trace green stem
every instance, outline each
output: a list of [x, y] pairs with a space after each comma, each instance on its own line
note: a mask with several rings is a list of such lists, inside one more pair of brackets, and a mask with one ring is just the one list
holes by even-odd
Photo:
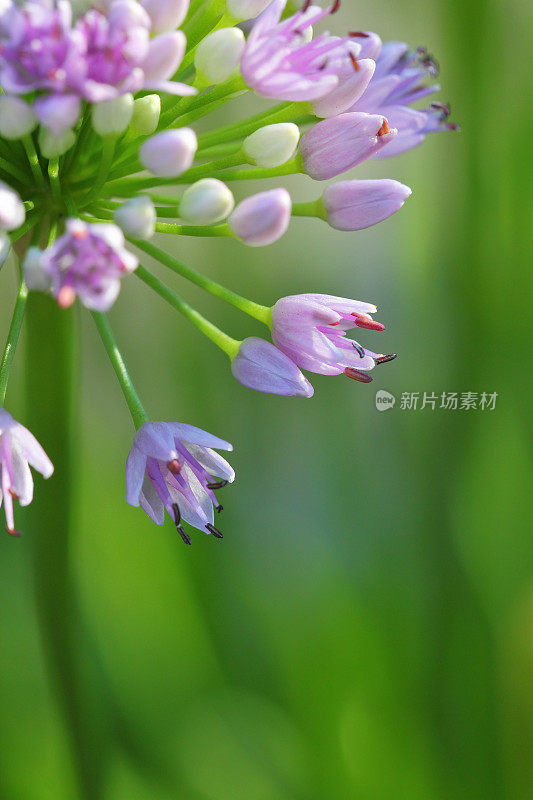
[[0, 363], [0, 406], [4, 405], [11, 366], [18, 342], [27, 302], [28, 291], [23, 281], [22, 282], [18, 294], [2, 359]]
[[219, 329], [183, 300], [174, 292], [142, 266], [138, 266], [134, 274], [142, 280], [171, 305], [175, 308], [191, 322], [208, 338], [212, 341], [232, 359], [234, 358], [238, 351], [241, 343], [223, 332]]
[[134, 386], [105, 315], [99, 312], [92, 312], [92, 315], [107, 353], [120, 384], [125, 399], [134, 423], [136, 429], [139, 429], [149, 419], [146, 413]]
[[292, 215], [294, 216], [315, 217], [327, 221], [327, 210], [321, 197], [312, 201], [296, 203], [292, 203]]
[[117, 139], [116, 135], [106, 135], [103, 139], [102, 153], [99, 168], [96, 177], [92, 183], [92, 187], [89, 192], [84, 198], [80, 207], [83, 208], [90, 204], [93, 199], [99, 195], [107, 180], [110, 172], [113, 161]]
[[61, 199], [61, 187], [59, 179], [59, 159], [60, 158], [56, 157], [49, 160], [48, 167], [48, 174], [50, 181], [52, 192], [54, 199], [59, 200]]
[[233, 233], [227, 224], [221, 224], [209, 226], [189, 226], [172, 223], [158, 222], [155, 227], [157, 232], [177, 235], [181, 235], [201, 237], [234, 237]]
[[240, 310], [269, 326], [271, 319], [271, 308], [256, 303], [235, 293], [218, 283], [207, 278], [195, 270], [187, 266], [175, 258], [150, 243], [136, 240], [131, 240], [138, 248], [178, 274], [215, 296], [229, 303]]
[[225, 182], [229, 181], [252, 180], [262, 180], [275, 177], [301, 173], [305, 173], [301, 156], [299, 152], [295, 157], [284, 164], [273, 168], [249, 167], [238, 169], [227, 169], [210, 172], [210, 177], [217, 178]]
[[37, 153], [31, 134], [27, 134], [22, 140], [29, 162], [33, 175], [36, 181], [41, 187], [45, 187], [46, 184]]
[[202, 149], [247, 136], [264, 126], [276, 123], [292, 121], [308, 111], [310, 104], [306, 102], [294, 102], [292, 103], [282, 103], [275, 107], [239, 122], [213, 130], [198, 137], [198, 146]]
[[23, 184], [27, 183], [28, 177], [24, 172], [24, 171], [14, 164], [1, 157], [0, 158], [0, 168], [12, 176]]
[[32, 432], [44, 446], [55, 467], [55, 475], [48, 481], [38, 480], [38, 499], [27, 511], [28, 529], [34, 550], [34, 579], [38, 620], [53, 691], [59, 705], [62, 720], [69, 733], [65, 740], [78, 784], [71, 794], [80, 800], [92, 800], [102, 796], [102, 773], [105, 763], [105, 751], [100, 751], [99, 743], [92, 734], [89, 719], [94, 710], [86, 705], [86, 692], [80, 681], [80, 613], [71, 566], [73, 514], [79, 511], [73, 497], [77, 481], [77, 467], [81, 458], [75, 448], [74, 434], [77, 404], [75, 400], [76, 368], [78, 363], [75, 309], [61, 310], [52, 298], [39, 292], [31, 292], [28, 301], [27, 327], [26, 382], [27, 423]]

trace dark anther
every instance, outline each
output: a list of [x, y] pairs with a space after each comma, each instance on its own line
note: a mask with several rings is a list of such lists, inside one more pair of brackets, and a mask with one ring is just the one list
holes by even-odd
[[361, 358], [365, 358], [365, 352], [363, 347], [358, 343], [352, 340], [352, 344], [355, 350], [357, 351]]
[[306, 0], [304, 4], [301, 9], [301, 12], [305, 12], [308, 10], [312, 3], [312, 0]]
[[223, 511], [223, 506], [221, 505], [219, 505], [215, 507], [216, 512], [219, 514]]
[[460, 126], [456, 123], [447, 123], [447, 127], [449, 130], [453, 130], [456, 131], [460, 130]]
[[173, 459], [167, 463], [167, 467], [170, 472], [175, 475], [179, 474], [182, 468], [182, 464], [180, 463], [178, 459]]
[[223, 534], [214, 526], [209, 523], [205, 526], [208, 531], [210, 531], [215, 537], [216, 538], [221, 539], [223, 538]]
[[181, 521], [181, 513], [179, 507], [177, 503], [173, 503], [172, 507], [174, 514], [174, 519], [176, 526], [179, 526]]
[[330, 14], [335, 14], [339, 9], [341, 4], [341, 0], [335, 0], [330, 10]]
[[318, 71], [322, 71], [326, 69], [330, 60], [326, 59], [317, 67]]
[[419, 46], [416, 48], [416, 52], [418, 55], [423, 57], [423, 56], [427, 55], [427, 48], [424, 46]]
[[14, 529], [11, 529], [6, 526], [6, 529], [9, 535], [10, 535], [17, 538], [21, 536], [21, 533], [18, 531]]
[[450, 106], [446, 103], [438, 102], [432, 102], [430, 105], [431, 108], [437, 111], [441, 112], [441, 119], [445, 120], [450, 116], [451, 112]]
[[352, 52], [350, 52], [349, 55], [351, 61], [355, 71], [359, 71], [360, 69], [359, 65], [356, 58]]
[[211, 490], [216, 490], [224, 488], [228, 483], [228, 480], [220, 480], [219, 482], [211, 483], [207, 483], [207, 488]]
[[396, 359], [397, 355], [398, 354], [387, 354], [389, 355], [384, 355], [379, 357], [375, 359], [375, 364], [380, 364], [387, 363]]
[[370, 34], [362, 31], [353, 31], [355, 32], [350, 31], [348, 34], [349, 37], [356, 38], [369, 38]]
[[181, 537], [184, 543], [189, 547], [192, 543], [191, 539], [190, 537], [183, 528], [179, 525], [178, 524], [177, 529], [177, 530]]
[[439, 65], [435, 58], [428, 54], [423, 56], [420, 60], [420, 64], [427, 69], [432, 77], [436, 77], [439, 73]]
[[357, 381], [364, 383], [369, 383], [374, 379], [366, 373], [351, 367], [345, 368], [345, 375], [350, 378]]

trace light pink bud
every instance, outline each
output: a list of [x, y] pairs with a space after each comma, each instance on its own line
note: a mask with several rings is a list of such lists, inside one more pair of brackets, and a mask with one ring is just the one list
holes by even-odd
[[14, 230], [22, 225], [25, 220], [25, 208], [18, 194], [7, 185], [0, 181], [0, 231], [9, 231]]
[[284, 188], [278, 188], [254, 195], [240, 202], [227, 220], [232, 231], [245, 243], [252, 246], [262, 246], [270, 244], [279, 239], [286, 231], [290, 222], [292, 205], [289, 193]]
[[411, 189], [400, 182], [390, 179], [379, 179], [377, 180], [362, 180], [342, 181], [328, 186], [323, 193], [322, 199], [326, 210], [328, 223], [336, 229], [351, 231], [363, 229], [378, 223], [390, 216], [401, 208], [406, 200], [411, 194]]
[[345, 172], [376, 153], [393, 139], [397, 132], [395, 129], [390, 130], [387, 120], [381, 115], [358, 112], [349, 112], [319, 122], [304, 134], [300, 142], [300, 150], [305, 170], [315, 180], [326, 180]]
[[80, 116], [81, 104], [79, 97], [67, 94], [62, 95], [58, 94], [49, 94], [51, 95], [38, 97], [33, 104], [33, 109], [40, 123], [44, 126], [54, 135], [59, 136], [74, 127]]
[[274, 345], [267, 341], [257, 337], [249, 337], [242, 342], [238, 352], [232, 362], [232, 372], [235, 378], [246, 387], [262, 392], [285, 396], [294, 396], [311, 397], [314, 391], [312, 386], [294, 362]]
[[179, 128], [160, 132], [149, 139], [141, 146], [139, 155], [142, 165], [155, 175], [161, 177], [177, 177], [190, 168], [193, 162], [197, 147], [197, 138], [193, 130], [189, 128]]
[[156, 33], [161, 33], [174, 30], [180, 26], [187, 14], [189, 6], [189, 0], [141, 0], [143, 6], [150, 17], [152, 25], [152, 31]]

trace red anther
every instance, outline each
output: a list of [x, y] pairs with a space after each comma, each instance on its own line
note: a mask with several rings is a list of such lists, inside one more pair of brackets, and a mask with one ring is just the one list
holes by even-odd
[[450, 130], [456, 131], [460, 130], [460, 126], [456, 123], [447, 123], [446, 127]]
[[356, 326], [362, 328], [368, 329], [382, 332], [381, 331], [385, 330], [385, 326], [382, 324], [363, 315], [353, 311], [351, 315], [355, 318]]
[[379, 137], [384, 135], [390, 133], [390, 128], [388, 122], [385, 118], [383, 118], [383, 122], [380, 128], [377, 133], [378, 138]]
[[9, 493], [13, 499], [18, 501], [19, 497], [12, 489], [9, 489]]
[[369, 38], [370, 34], [362, 31], [350, 31], [348, 34], [349, 37], [358, 38]]
[[375, 359], [375, 363], [377, 364], [381, 364], [389, 362], [394, 360], [397, 356], [397, 354], [390, 354], [386, 355], [382, 355]]
[[366, 383], [370, 383], [373, 379], [369, 374], [356, 369], [352, 367], [346, 367], [345, 370], [345, 375], [350, 378], [359, 382]]
[[304, 4], [301, 9], [301, 12], [305, 12], [308, 10], [312, 3], [312, 0], [306, 0]]
[[173, 459], [167, 463], [167, 467], [172, 474], [177, 475], [181, 472], [182, 466], [178, 459]]
[[70, 307], [74, 302], [76, 298], [76, 292], [72, 286], [65, 285], [60, 289], [58, 294], [57, 299], [59, 306], [65, 309]]
[[360, 69], [359, 65], [356, 58], [352, 52], [350, 52], [349, 55], [351, 61], [355, 71], [359, 71]]
[[451, 111], [449, 106], [447, 103], [437, 102], [432, 102], [429, 106], [433, 109], [442, 112], [444, 118], [449, 118]]
[[10, 529], [10, 528], [6, 526], [6, 529], [9, 535], [10, 535], [17, 538], [21, 536], [21, 533], [18, 531], [14, 529]]
[[339, 9], [341, 4], [341, 0], [335, 0], [335, 1], [332, 6], [329, 13], [331, 14], [335, 14]]

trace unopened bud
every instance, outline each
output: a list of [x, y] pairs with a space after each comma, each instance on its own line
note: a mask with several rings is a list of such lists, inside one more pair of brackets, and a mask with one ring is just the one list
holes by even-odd
[[180, 201], [179, 210], [180, 217], [187, 222], [200, 225], [211, 225], [226, 219], [232, 211], [235, 203], [233, 195], [229, 188], [222, 181], [212, 178], [205, 178], [191, 185], [184, 193]]
[[132, 94], [128, 93], [93, 105], [92, 116], [93, 128], [100, 136], [114, 135], [118, 135], [124, 132], [127, 128], [132, 118], [134, 103]]
[[187, 14], [189, 6], [189, 0], [141, 0], [143, 6], [148, 13], [150, 17], [152, 25], [152, 32], [157, 33], [161, 33], [174, 30], [179, 27], [184, 20]]
[[0, 96], [0, 135], [7, 139], [18, 139], [23, 137], [30, 133], [35, 127], [37, 123], [37, 118], [30, 105], [20, 98], [9, 96]]
[[146, 136], [152, 135], [157, 129], [159, 122], [161, 110], [161, 99], [159, 95], [155, 94], [151, 94], [144, 97], [139, 98], [134, 101], [134, 106], [131, 124], [134, 129], [139, 135]]
[[197, 138], [193, 130], [189, 128], [180, 128], [161, 132], [148, 139], [140, 148], [139, 157], [144, 167], [158, 177], [177, 177], [190, 168], [193, 162], [197, 147]]
[[49, 159], [58, 157], [62, 155], [72, 147], [76, 140], [76, 136], [72, 130], [67, 130], [59, 135], [57, 135], [42, 126], [39, 131], [39, 146], [43, 157]]
[[21, 226], [25, 220], [25, 208], [18, 194], [7, 185], [0, 181], [0, 231], [11, 231]]
[[208, 35], [199, 43], [194, 59], [196, 69], [208, 84], [217, 84], [225, 82], [232, 74], [239, 65], [245, 43], [244, 33], [238, 28], [223, 28]]
[[79, 118], [81, 109], [81, 102], [78, 96], [66, 94], [62, 95], [56, 94], [39, 97], [34, 102], [33, 108], [40, 123], [55, 135], [60, 135], [66, 131], [74, 127]]
[[126, 201], [114, 214], [114, 219], [126, 236], [143, 240], [148, 240], [155, 234], [156, 214], [154, 205], [150, 198], [146, 196], [139, 196]]
[[243, 149], [250, 162], [262, 168], [270, 168], [282, 165], [294, 156], [298, 144], [300, 133], [296, 124], [287, 122], [268, 125], [259, 129], [247, 137], [243, 143]]
[[24, 280], [29, 290], [48, 291], [52, 283], [50, 277], [43, 267], [43, 253], [38, 247], [30, 247], [26, 253], [23, 264]]
[[239, 203], [229, 218], [228, 223], [232, 231], [245, 243], [252, 246], [263, 246], [273, 243], [285, 233], [290, 222], [292, 205], [289, 193], [284, 188], [278, 188], [251, 196]]
[[238, 351], [232, 362], [232, 372], [235, 378], [243, 385], [254, 390], [277, 395], [311, 397], [314, 391], [312, 386], [295, 363], [272, 343], [257, 337], [249, 337], [242, 342]]
[[243, 20], [252, 19], [258, 16], [269, 4], [272, 0], [227, 0], [226, 6], [229, 13], [235, 20]]

